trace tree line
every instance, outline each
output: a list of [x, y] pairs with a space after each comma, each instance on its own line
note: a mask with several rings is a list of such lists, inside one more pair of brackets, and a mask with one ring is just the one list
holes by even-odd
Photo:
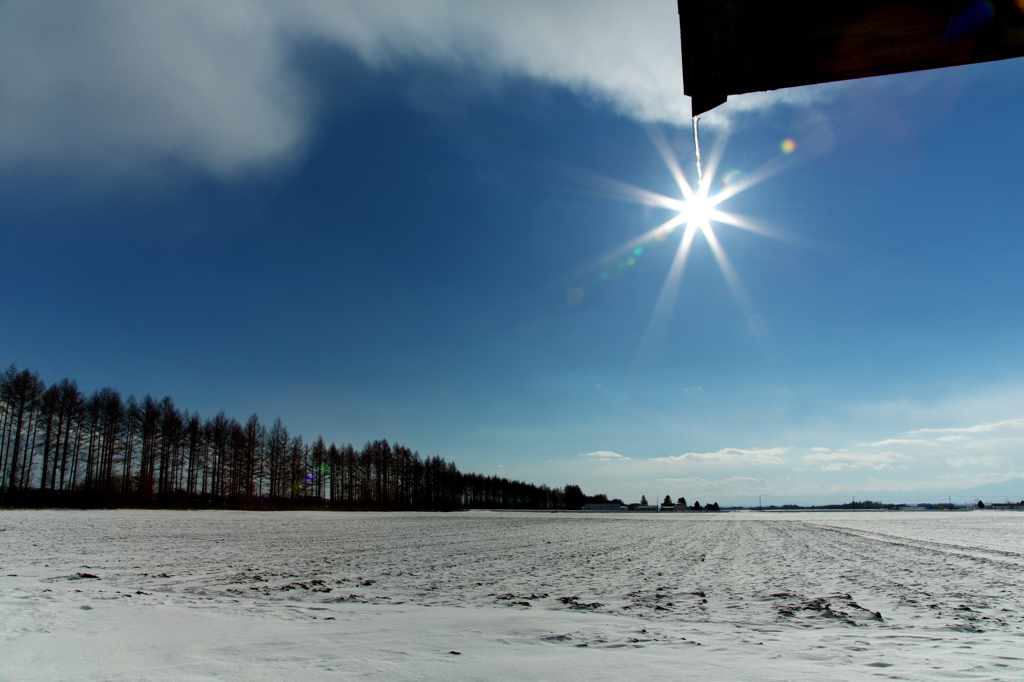
[[311, 441], [289, 431], [279, 417], [267, 427], [255, 413], [242, 423], [221, 411], [210, 417], [178, 408], [170, 396], [157, 401], [149, 394], [140, 400], [106, 387], [86, 396], [74, 381], [65, 378], [47, 387], [38, 374], [12, 365], [0, 375], [0, 501], [7, 506], [163, 506], [284, 509], [317, 508], [389, 510], [483, 508], [566, 509], [566, 490], [579, 490], [578, 486], [555, 488], [500, 477], [460, 472], [455, 464], [438, 456], [423, 456], [403, 445], [375, 439], [358, 449], [350, 444], [327, 443], [321, 436]]

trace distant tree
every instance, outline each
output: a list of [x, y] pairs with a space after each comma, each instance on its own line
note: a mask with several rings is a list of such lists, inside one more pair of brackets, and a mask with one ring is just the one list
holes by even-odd
[[[203, 467], [204, 471], [206, 466], [206, 442], [203, 421], [197, 412], [188, 415], [186, 421], [187, 456], [186, 489], [187, 494], [192, 495], [197, 494], [199, 490], [198, 480], [200, 468]], [[205, 491], [205, 475], [203, 487]]]
[[154, 492], [155, 475], [155, 460], [158, 448], [160, 417], [160, 406], [150, 394], [146, 394], [139, 406], [140, 463], [136, 489], [140, 498], [149, 498]]
[[413, 484], [415, 465], [418, 455], [406, 446], [395, 443], [392, 448], [393, 465], [392, 470], [390, 499], [392, 509], [407, 508], [410, 503], [409, 489]]
[[647, 499], [645, 495], [642, 495], [641, 500], [641, 505], [648, 505], [648, 503]]
[[585, 497], [579, 485], [566, 485], [564, 493], [565, 508], [571, 510], [580, 510], [585, 502]]
[[292, 437], [289, 442], [286, 456], [287, 462], [287, 488], [289, 496], [293, 501], [303, 492], [303, 487], [307, 460], [308, 448], [300, 434]]
[[99, 426], [101, 430], [101, 448], [99, 452], [98, 467], [96, 473], [96, 485], [101, 492], [108, 494], [120, 487], [119, 476], [115, 486], [114, 476], [115, 472], [114, 466], [115, 460], [119, 454], [123, 456], [122, 437], [124, 427], [126, 423], [126, 411], [120, 393], [110, 387], [102, 389], [95, 394], [96, 398], [99, 402], [100, 415]]
[[685, 508], [687, 505], [685, 497], [680, 497], [677, 502], [675, 506]]
[[979, 509], [983, 509], [985, 508], [985, 504], [981, 501], [979, 500], [977, 504], [977, 506]]
[[60, 402], [61, 418], [63, 422], [63, 435], [57, 445], [56, 457], [58, 453], [60, 458], [59, 473], [56, 458], [51, 473], [51, 480], [50, 489], [64, 491], [69, 457], [74, 457], [74, 447], [71, 441], [73, 436], [77, 439], [81, 413], [84, 406], [84, 397], [74, 381], [63, 379], [58, 385], [60, 389]]
[[393, 459], [393, 450], [386, 438], [367, 444], [370, 462], [370, 470], [372, 474], [371, 499], [377, 507], [388, 508], [390, 502], [389, 498]]
[[310, 462], [310, 470], [305, 477], [306, 489], [305, 494], [323, 499], [325, 487], [325, 479], [328, 472], [328, 446], [321, 435], [311, 445], [309, 454]]
[[319, 505], [388, 509], [451, 509], [482, 506], [499, 508], [580, 509], [584, 502], [622, 503], [603, 494], [586, 497], [578, 484], [557, 488], [499, 477], [460, 472], [455, 463], [436, 456], [421, 456], [407, 447], [382, 440], [369, 442], [360, 453], [350, 444], [339, 446], [319, 438], [307, 445], [301, 436], [290, 434], [279, 418], [268, 430], [254, 413], [244, 425], [222, 412], [208, 419], [178, 408], [169, 396], [158, 402], [151, 395], [123, 400], [116, 390], [104, 387], [87, 397], [68, 378], [47, 388], [35, 373], [12, 366], [0, 374], [0, 502], [17, 502], [25, 490], [37, 489], [30, 502], [34, 504], [46, 494], [102, 506], [167, 504], [248, 508], [259, 497], [261, 506], [278, 507]]
[[[347, 444], [340, 448], [341, 473], [340, 498], [343, 503], [347, 505], [353, 504], [358, 477], [358, 454], [352, 444]], [[417, 478], [418, 485], [416, 501], [417, 506], [425, 504], [426, 497], [424, 479], [424, 468], [421, 463]]]
[[328, 448], [327, 455], [327, 463], [329, 474], [328, 501], [330, 505], [336, 504], [340, 495], [342, 464], [341, 452], [335, 443], [331, 442]]
[[663, 505], [670, 506], [674, 504], [672, 499], [670, 495], [666, 495], [663, 501]]
[[695, 511], [700, 511], [702, 508], [701, 503], [700, 505], [699, 501], [695, 501], [693, 507], [691, 508]]
[[[166, 396], [159, 402], [159, 429], [160, 435], [157, 459], [157, 495], [165, 495], [171, 492], [173, 488], [175, 462], [180, 452], [180, 446], [185, 425], [182, 416], [170, 396]], [[220, 416], [225, 416], [222, 411]]]
[[209, 492], [218, 499], [226, 494], [228, 487], [225, 480], [232, 442], [233, 420], [221, 410], [213, 417], [208, 419], [204, 426], [205, 436], [209, 446], [209, 452], [211, 471], [210, 487]]
[[290, 434], [278, 416], [273, 423], [268, 433], [267, 440], [267, 452], [269, 475], [269, 497], [274, 498], [283, 498], [286, 491], [287, 468], [286, 463]]
[[43, 449], [42, 470], [39, 486], [40, 490], [45, 490], [48, 482], [50, 466], [50, 455], [53, 444], [59, 437], [61, 430], [60, 426], [57, 422], [60, 398], [58, 385], [54, 384], [47, 388], [42, 394], [40, 406], [41, 420], [45, 433]]
[[136, 438], [139, 432], [142, 415], [139, 405], [134, 395], [130, 395], [123, 407], [123, 425], [121, 441], [121, 458], [120, 493], [121, 497], [126, 497], [134, 490], [132, 478], [134, 469], [134, 461]]
[[243, 434], [244, 450], [242, 479], [245, 483], [245, 493], [248, 498], [262, 492], [263, 470], [265, 461], [264, 450], [266, 445], [267, 435], [267, 428], [260, 423], [258, 416], [254, 412], [243, 427]]

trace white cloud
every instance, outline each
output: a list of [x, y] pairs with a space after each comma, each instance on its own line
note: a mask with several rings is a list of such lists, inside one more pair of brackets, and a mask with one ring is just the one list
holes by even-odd
[[685, 487], [703, 487], [709, 484], [709, 481], [700, 477], [691, 477], [687, 478], [660, 478], [656, 480], [660, 483], [672, 486]]
[[598, 461], [629, 461], [629, 458], [617, 453], [610, 451], [594, 451], [596, 452], [582, 453], [579, 456]]
[[988, 450], [1002, 448], [1013, 447], [1019, 451], [1024, 444], [1024, 437], [1018, 436], [1014, 437], [995, 438], [991, 438], [982, 440], [971, 441], [964, 444], [964, 449], [979, 450], [977, 449]]
[[[527, 78], [566, 88], [639, 121], [689, 125], [690, 106], [683, 93], [677, 6], [672, 0], [514, 0], [290, 0], [166, 0], [156, 3], [121, 0], [63, 5], [25, 0], [5, 0], [0, 9], [0, 166], [89, 169], [91, 174], [123, 175], [158, 164], [178, 164], [226, 178], [254, 168], [272, 167], [295, 158], [310, 135], [316, 100], [292, 60], [303, 45], [331, 46], [353, 55], [368, 67], [383, 73], [416, 62], [449, 68], [461, 78], [486, 83], [508, 78]], [[834, 98], [843, 83], [737, 96], [705, 117], [711, 126], [726, 126], [734, 114], [786, 104], [800, 107]], [[350, 99], [359, 97], [338, 82], [337, 91]]]
[[857, 446], [860, 447], [881, 447], [895, 445], [928, 445], [932, 442], [922, 439], [910, 439], [891, 438], [871, 443], [862, 443]]
[[304, 138], [308, 113], [303, 92], [286, 67], [287, 52], [278, 20], [257, 5], [234, 0], [147, 3], [125, 2], [80, 3], [64, 6], [16, 0], [0, 4], [0, 163], [22, 166], [88, 167], [90, 171], [120, 174], [154, 162], [176, 161], [225, 176], [256, 164], [282, 161], [295, 152]]
[[623, 3], [616, 0], [519, 0], [515, 2], [446, 0], [294, 0], [286, 3], [273, 0], [173, 0], [143, 4], [132, 0], [56, 5], [25, 0], [8, 0], [0, 5], [0, 162], [5, 165], [82, 167], [121, 173], [156, 162], [177, 162], [223, 176], [292, 158], [309, 133], [313, 99], [290, 61], [296, 48], [309, 43], [347, 50], [372, 69], [387, 70], [415, 61], [457, 68], [460, 74], [491, 78], [524, 77], [565, 87], [641, 121], [688, 123], [689, 105], [683, 94], [676, 5], [670, 0]]
[[[788, 88], [771, 91], [753, 92], [738, 96], [729, 96], [727, 105], [713, 109], [700, 117], [701, 124], [706, 124], [716, 128], [731, 128], [739, 115], [764, 111], [782, 105], [786, 105], [804, 109], [816, 104], [832, 101], [851, 86], [847, 82], [834, 82], [794, 88]], [[815, 136], [831, 136], [831, 130], [826, 126], [822, 129], [822, 120], [813, 126]], [[821, 145], [823, 141], [815, 140], [816, 145]], [[865, 86], [858, 83], [859, 88]]]
[[909, 456], [899, 453], [886, 451], [878, 452], [858, 453], [845, 451], [827, 452], [817, 452], [803, 456], [806, 462], [819, 465], [822, 471], [836, 471], [855, 470], [866, 468], [877, 470], [890, 468], [894, 462], [913, 460]]
[[947, 459], [947, 464], [957, 468], [983, 466], [992, 467], [999, 467], [1003, 466], [1007, 463], [1006, 459], [996, 456], [975, 456], [973, 457], [965, 457], [951, 458]]
[[703, 453], [687, 453], [682, 455], [654, 458], [647, 461], [656, 462], [695, 463], [706, 463], [726, 465], [770, 465], [783, 464], [784, 460], [779, 456], [787, 451], [787, 448], [776, 447], [768, 449], [749, 449], [727, 448], [713, 452]]
[[1024, 418], [1016, 418], [1004, 420], [998, 422], [984, 423], [972, 426], [964, 427], [934, 428], [924, 428], [908, 432], [909, 435], [938, 434], [965, 434], [984, 433], [1002, 430], [1024, 430]]
[[755, 495], [759, 492], [765, 490], [768, 484], [766, 480], [761, 478], [738, 476], [717, 480], [709, 480], [700, 477], [680, 478], [660, 478], [656, 480], [661, 485], [677, 490], [693, 499], [695, 494], [727, 494], [731, 496], [750, 495]]
[[744, 484], [764, 485], [768, 482], [764, 479], [760, 478], [737, 476], [733, 476], [720, 482], [725, 485]]

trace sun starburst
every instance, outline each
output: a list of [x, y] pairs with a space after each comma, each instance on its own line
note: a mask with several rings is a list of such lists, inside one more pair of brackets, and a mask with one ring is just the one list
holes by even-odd
[[[698, 146], [698, 181], [692, 184], [681, 168], [677, 157], [659, 130], [651, 129], [651, 138], [673, 179], [680, 194], [673, 197], [605, 178], [602, 182], [606, 190], [622, 199], [668, 210], [671, 214], [668, 219], [606, 256], [606, 261], [616, 260], [623, 253], [626, 258], [625, 263], [631, 266], [647, 244], [665, 242], [670, 234], [682, 231], [672, 262], [653, 310], [644, 338], [646, 344], [654, 328], [673, 307], [686, 268], [698, 236], [707, 244], [736, 302], [753, 329], [753, 311], [742, 283], [715, 232], [722, 227], [731, 227], [774, 238], [785, 238], [782, 234], [758, 224], [754, 221], [724, 210], [723, 203], [772, 175], [783, 167], [778, 163], [769, 164], [756, 173], [746, 175], [732, 171], [716, 182], [718, 167], [724, 151], [724, 141], [712, 149], [705, 171], [700, 173]], [[715, 183], [721, 188], [711, 191]]]

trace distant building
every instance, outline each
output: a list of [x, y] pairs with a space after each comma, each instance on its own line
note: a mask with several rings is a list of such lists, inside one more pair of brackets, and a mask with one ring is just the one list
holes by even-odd
[[637, 503], [631, 503], [626, 505], [625, 506], [626, 510], [632, 512], [643, 511], [645, 512], [658, 511], [659, 509], [657, 505], [653, 505]]
[[1024, 501], [1016, 503], [992, 503], [984, 507], [991, 510], [1020, 510], [1024, 511]]

